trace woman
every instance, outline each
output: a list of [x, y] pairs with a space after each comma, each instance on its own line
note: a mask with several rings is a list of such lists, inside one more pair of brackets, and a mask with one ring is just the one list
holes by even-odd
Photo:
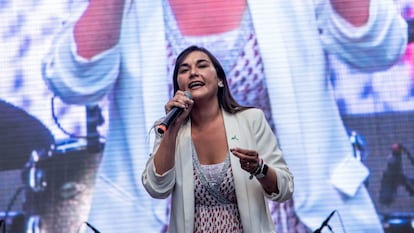
[[[178, 57], [173, 75], [174, 97], [165, 105], [166, 113], [174, 107], [184, 108], [183, 112], [162, 136], [157, 137], [155, 149], [147, 164], [142, 176], [143, 185], [153, 198], [166, 198], [172, 193], [172, 205], [169, 232], [275, 232], [266, 199], [282, 202], [292, 197], [293, 189], [293, 177], [281, 153], [274, 135], [261, 110], [240, 106], [233, 98], [229, 90], [224, 70], [218, 61], [210, 52], [203, 48], [192, 46], [184, 50]], [[192, 99], [188, 98], [184, 92], [191, 93]]]

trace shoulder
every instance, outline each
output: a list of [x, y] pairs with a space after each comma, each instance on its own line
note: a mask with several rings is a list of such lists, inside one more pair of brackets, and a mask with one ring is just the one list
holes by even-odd
[[249, 108], [233, 114], [229, 113], [225, 113], [228, 117], [228, 119], [233, 119], [239, 122], [239, 123], [248, 124], [260, 124], [266, 120], [264, 113], [261, 109], [257, 108]]
[[262, 117], [264, 117], [264, 113], [261, 109], [257, 108], [249, 108], [234, 114], [237, 115], [239, 117], [244, 117], [250, 119], [258, 119]]

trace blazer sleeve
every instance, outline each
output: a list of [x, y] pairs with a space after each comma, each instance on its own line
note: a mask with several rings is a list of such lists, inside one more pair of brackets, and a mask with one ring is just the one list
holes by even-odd
[[265, 192], [264, 192], [266, 196], [270, 199], [274, 201], [284, 201], [292, 197], [294, 189], [294, 179], [293, 175], [289, 169], [282, 152], [279, 146], [276, 138], [265, 117], [264, 113], [258, 109], [251, 111], [254, 114], [252, 124], [253, 131], [255, 135], [256, 141], [256, 145], [258, 149], [259, 155], [269, 167], [273, 168], [276, 172], [277, 176], [277, 185], [280, 193], [273, 193], [269, 195]]
[[[161, 142], [162, 138], [160, 135], [156, 134], [156, 138], [154, 142], [153, 151], [150, 155], [150, 157], [147, 162], [144, 170], [142, 174], [141, 180], [144, 187], [151, 197], [161, 199], [167, 198], [173, 190], [175, 183], [175, 179], [176, 175], [175, 168], [173, 168], [162, 175], [156, 173], [152, 155], [156, 152]], [[156, 123], [161, 121], [157, 121], [154, 125], [158, 125]]]

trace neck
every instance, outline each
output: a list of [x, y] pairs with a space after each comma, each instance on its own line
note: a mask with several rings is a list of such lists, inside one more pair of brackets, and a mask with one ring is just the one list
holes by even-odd
[[[216, 104], [206, 104], [195, 106], [193, 108], [191, 112], [191, 118], [192, 126], [193, 126], [197, 128], [202, 128], [207, 125], [214, 121], [220, 117], [221, 117], [221, 109], [217, 101]], [[205, 106], [209, 106], [210, 107], [205, 107]]]

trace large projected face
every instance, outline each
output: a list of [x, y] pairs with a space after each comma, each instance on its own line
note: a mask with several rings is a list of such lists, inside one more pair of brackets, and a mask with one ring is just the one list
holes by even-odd
[[[15, 233], [23, 232], [29, 225], [41, 232], [75, 232], [91, 223], [103, 232], [154, 232], [165, 232], [170, 223], [170, 198], [163, 200], [151, 199], [141, 183], [141, 175], [153, 150], [153, 123], [165, 114], [164, 106], [175, 90], [173, 79], [176, 58], [181, 51], [194, 44], [207, 49], [218, 59], [227, 79], [226, 85], [239, 105], [256, 107], [262, 110], [281, 147], [285, 158], [295, 177], [295, 194], [293, 199], [283, 203], [269, 202], [269, 211], [278, 232], [311, 232], [334, 210], [344, 218], [346, 232], [366, 232], [379, 228], [393, 232], [388, 220], [412, 221], [414, 201], [413, 158], [410, 152], [414, 147], [413, 139], [414, 90], [412, 44], [402, 45], [402, 35], [407, 31], [401, 22], [413, 18], [414, 1], [378, 3], [372, 0], [370, 13], [376, 15], [362, 28], [356, 29], [335, 11], [335, 0], [296, 2], [239, 0], [235, 1], [140, 0], [101, 6], [85, 1], [51, 1], [0, 0], [0, 15], [3, 20], [0, 27], [0, 70], [0, 219], [8, 218], [7, 225]], [[344, 231], [340, 218], [333, 214], [330, 222], [335, 232]], [[404, 20], [398, 21], [390, 10], [395, 5]], [[373, 218], [373, 225], [364, 230], [362, 219]], [[360, 166], [370, 174], [357, 180]], [[121, 227], [110, 220], [118, 217], [124, 221]], [[355, 167], [347, 164], [351, 156], [357, 161]], [[185, 187], [185, 193], [194, 193], [191, 188]], [[175, 196], [179, 188], [168, 190]]]

